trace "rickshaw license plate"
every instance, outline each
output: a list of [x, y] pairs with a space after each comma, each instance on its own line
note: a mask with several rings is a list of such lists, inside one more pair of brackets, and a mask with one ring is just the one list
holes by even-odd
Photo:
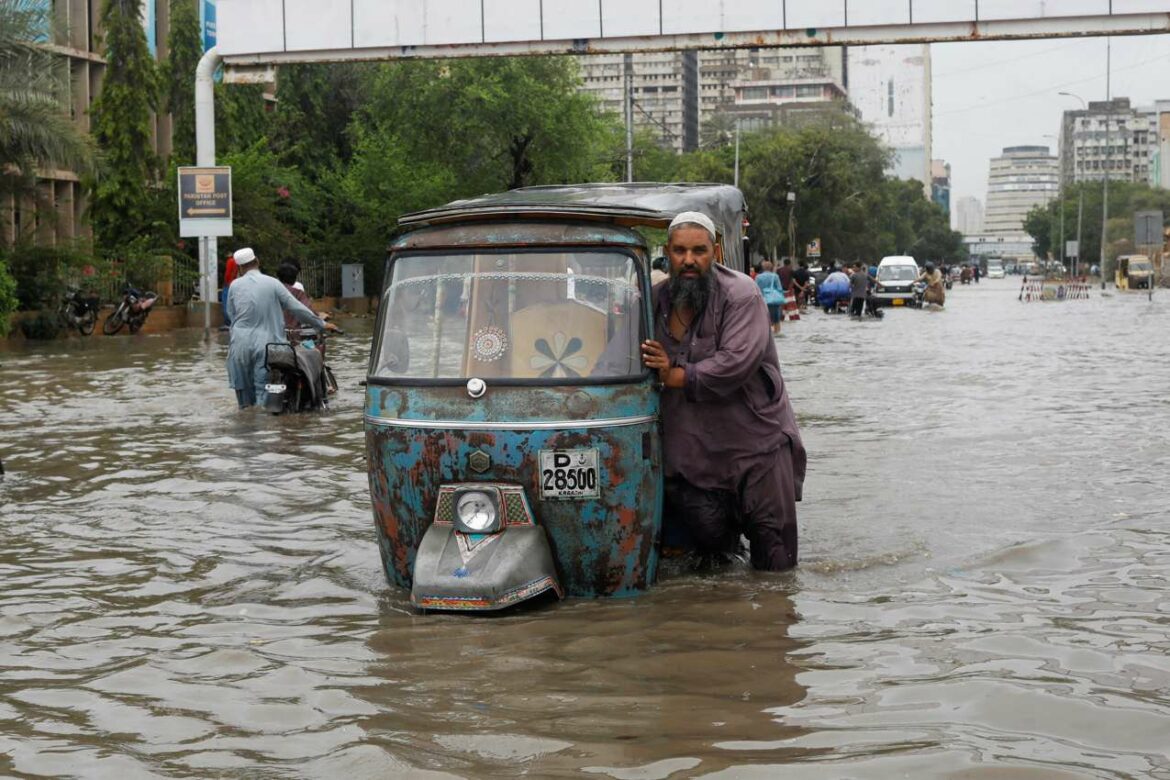
[[542, 499], [555, 498], [575, 499], [599, 497], [598, 449], [580, 449], [578, 450], [539, 450], [540, 478], [540, 495]]

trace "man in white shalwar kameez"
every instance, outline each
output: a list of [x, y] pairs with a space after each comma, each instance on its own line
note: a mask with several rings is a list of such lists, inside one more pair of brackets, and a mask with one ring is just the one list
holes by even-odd
[[251, 248], [243, 248], [233, 253], [241, 273], [229, 288], [225, 313], [230, 319], [230, 343], [227, 364], [229, 386], [234, 389], [241, 409], [254, 405], [263, 406], [267, 400], [265, 360], [265, 348], [268, 343], [287, 343], [283, 311], [288, 311], [301, 322], [323, 333], [326, 324], [308, 308], [296, 300], [278, 279], [261, 274], [258, 260]]

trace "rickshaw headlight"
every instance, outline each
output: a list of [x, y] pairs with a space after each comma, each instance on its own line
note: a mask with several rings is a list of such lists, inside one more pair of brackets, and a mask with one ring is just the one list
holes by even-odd
[[496, 499], [491, 493], [477, 490], [467, 490], [458, 494], [455, 499], [455, 522], [456, 530], [464, 533], [475, 534], [495, 533], [500, 530], [500, 514]]

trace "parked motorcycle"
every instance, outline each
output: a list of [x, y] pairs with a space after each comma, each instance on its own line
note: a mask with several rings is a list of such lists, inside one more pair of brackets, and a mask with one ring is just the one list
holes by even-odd
[[158, 296], [153, 292], [142, 292], [127, 283], [123, 291], [123, 299], [103, 323], [103, 334], [112, 335], [120, 331], [123, 326], [128, 325], [130, 333], [136, 333], [144, 324]]
[[313, 329], [288, 329], [289, 343], [268, 343], [265, 350], [265, 366], [267, 373], [265, 409], [274, 414], [293, 413], [328, 409], [328, 396], [337, 391], [337, 383], [332, 371], [324, 362], [324, 342], [326, 334], [317, 334]]
[[98, 296], [82, 294], [80, 290], [74, 289], [63, 300], [59, 312], [61, 321], [66, 328], [75, 328], [83, 335], [87, 336], [92, 334], [96, 325], [100, 303]]

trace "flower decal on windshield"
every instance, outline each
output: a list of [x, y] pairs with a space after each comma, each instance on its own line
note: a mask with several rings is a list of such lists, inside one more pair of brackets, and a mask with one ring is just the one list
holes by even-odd
[[568, 338], [563, 332], [557, 332], [553, 335], [551, 347], [546, 338], [539, 338], [534, 342], [534, 347], [538, 353], [529, 358], [529, 364], [532, 369], [539, 371], [542, 378], [559, 377], [579, 377], [589, 364], [586, 356], [578, 353], [584, 344], [579, 337]]

